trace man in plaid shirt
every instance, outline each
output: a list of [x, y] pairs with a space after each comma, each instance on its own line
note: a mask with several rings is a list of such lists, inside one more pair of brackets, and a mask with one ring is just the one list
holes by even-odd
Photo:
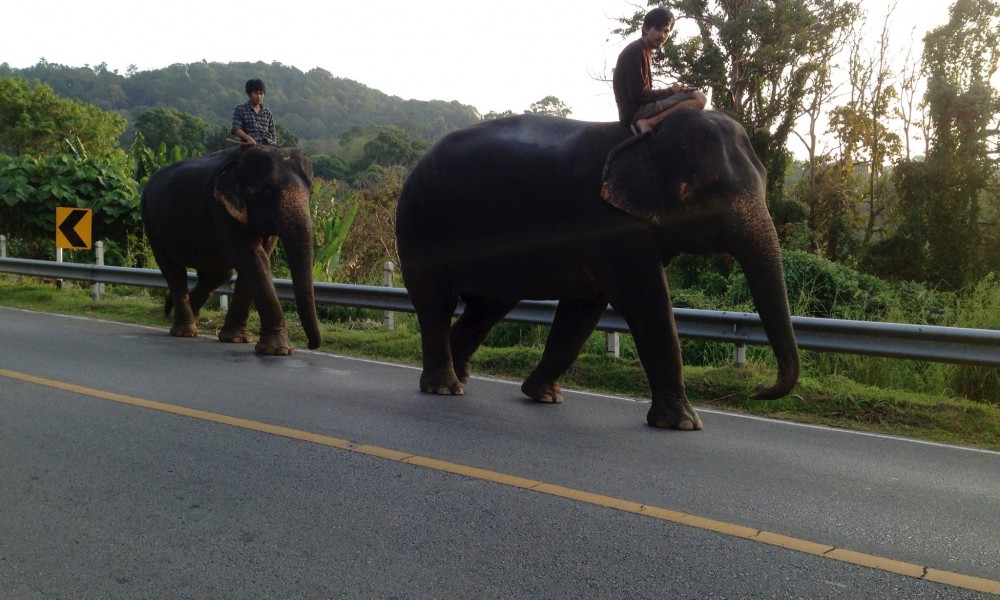
[[266, 92], [264, 82], [259, 79], [252, 79], [247, 81], [245, 87], [248, 98], [247, 102], [236, 106], [233, 113], [231, 133], [235, 134], [244, 144], [251, 145], [261, 144], [277, 146], [277, 140], [275, 132], [275, 126], [272, 113], [262, 104]]

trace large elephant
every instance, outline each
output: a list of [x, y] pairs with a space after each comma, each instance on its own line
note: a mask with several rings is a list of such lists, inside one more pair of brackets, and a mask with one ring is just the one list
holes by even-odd
[[[405, 182], [397, 207], [397, 240], [402, 271], [422, 332], [423, 370], [419, 384], [424, 393], [461, 394], [470, 374], [469, 359], [494, 325], [522, 299], [555, 299], [559, 302], [541, 360], [520, 388], [526, 395], [541, 402], [562, 402], [558, 378], [571, 366], [610, 302], [629, 325], [650, 387], [652, 403], [647, 415], [648, 424], [662, 428], [701, 429], [703, 424], [685, 396], [680, 348], [664, 267], [678, 253], [731, 253], [741, 264], [779, 366], [776, 385], [758, 387], [755, 398], [776, 398], [786, 395], [798, 381], [800, 362], [790, 314], [777, 235], [765, 204], [765, 174], [743, 127], [720, 112], [685, 110], [670, 116], [654, 131], [634, 137], [619, 123], [591, 123], [530, 114], [489, 121], [446, 135], [425, 155]], [[452, 326], [452, 316], [460, 297], [466, 305], [462, 315]]]
[[[231, 277], [234, 268], [238, 275], [232, 300], [218, 336], [221, 341], [242, 343], [254, 341], [246, 326], [252, 303], [260, 315], [261, 329], [255, 351], [261, 354], [288, 355], [294, 352], [272, 278], [270, 255], [279, 237], [282, 241], [291, 273], [297, 309], [311, 349], [320, 346], [320, 336], [313, 287], [313, 245], [310, 203], [312, 169], [310, 161], [299, 149], [259, 146], [243, 146], [171, 164], [152, 175], [144, 188], [141, 201], [142, 217], [151, 248], [170, 289], [165, 311], [175, 313], [171, 336], [196, 337], [198, 312], [212, 292]], [[197, 284], [188, 292], [187, 267], [197, 270]]]

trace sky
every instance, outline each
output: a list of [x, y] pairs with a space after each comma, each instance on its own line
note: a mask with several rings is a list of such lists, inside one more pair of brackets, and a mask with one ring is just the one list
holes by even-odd
[[[40, 60], [75, 67], [105, 63], [110, 70], [125, 74], [130, 64], [142, 71], [191, 62], [278, 62], [305, 72], [317, 67], [403, 99], [458, 101], [476, 107], [480, 113], [509, 110], [520, 113], [545, 96], [556, 96], [572, 109], [571, 118], [595, 121], [614, 121], [617, 117], [609, 77], [619, 52], [630, 40], [611, 33], [619, 19], [645, 7], [645, 0], [509, 0], [487, 3], [474, 0], [280, 1], [238, 0], [234, 2], [177, 0], [169, 3], [113, 0], [35, 0], [4, 7], [4, 34], [0, 42], [0, 60], [17, 69], [34, 65]], [[892, 19], [894, 44], [903, 49], [913, 35], [918, 53], [923, 32], [946, 22], [948, 2], [928, 6], [924, 0], [898, 0]], [[860, 0], [879, 29], [888, 7], [886, 0]]]

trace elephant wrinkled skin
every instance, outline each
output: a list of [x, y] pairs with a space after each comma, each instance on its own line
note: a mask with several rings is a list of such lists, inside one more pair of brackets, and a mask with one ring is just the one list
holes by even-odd
[[[562, 402], [559, 377], [573, 364], [609, 302], [628, 322], [653, 396], [646, 422], [659, 428], [702, 429], [701, 420], [688, 401], [682, 377], [682, 359], [664, 267], [678, 253], [730, 253], [741, 263], [778, 364], [777, 382], [771, 387], [759, 386], [755, 398], [776, 398], [786, 395], [797, 382], [800, 369], [776, 232], [765, 204], [765, 173], [742, 126], [720, 112], [684, 110], [668, 117], [655, 131], [633, 137], [619, 123], [591, 123], [530, 114], [484, 122], [445, 136], [423, 158], [405, 182], [397, 208], [397, 238], [402, 272], [420, 323], [423, 355], [422, 391], [440, 394], [462, 394], [470, 373], [470, 358], [495, 324], [522, 299], [558, 299], [558, 306], [541, 361], [521, 386], [526, 395], [541, 402]], [[451, 318], [460, 298], [467, 307], [453, 326]]]
[[[309, 159], [298, 149], [264, 146], [241, 147], [174, 163], [154, 173], [144, 188], [141, 201], [142, 219], [152, 250], [170, 289], [166, 305], [167, 315], [173, 307], [174, 319], [171, 336], [196, 337], [198, 312], [212, 292], [231, 277], [234, 269], [238, 274], [233, 297], [218, 337], [221, 341], [245, 343], [254, 341], [246, 326], [252, 304], [260, 315], [261, 327], [255, 353], [287, 356], [294, 352], [272, 278], [270, 255], [280, 237], [288, 259], [299, 317], [306, 332], [309, 348], [319, 347], [320, 339], [312, 276], [313, 250], [312, 227], [309, 209], [312, 169]], [[198, 283], [188, 292], [187, 267], [197, 270]]]

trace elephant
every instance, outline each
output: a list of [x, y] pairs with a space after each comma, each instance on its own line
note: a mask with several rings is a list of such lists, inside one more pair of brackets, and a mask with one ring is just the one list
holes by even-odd
[[[321, 342], [313, 282], [313, 245], [310, 200], [312, 185], [312, 164], [300, 149], [260, 145], [238, 147], [170, 164], [151, 175], [141, 195], [141, 214], [151, 249], [170, 290], [164, 312], [175, 311], [170, 334], [177, 337], [197, 337], [197, 319], [202, 306], [213, 291], [231, 278], [234, 268], [238, 275], [232, 299], [218, 338], [223, 342], [248, 343], [255, 341], [247, 326], [251, 304], [257, 308], [261, 325], [255, 353], [270, 355], [291, 355], [294, 351], [272, 278], [270, 255], [279, 237], [282, 241], [291, 273], [297, 310], [311, 349], [318, 348]], [[188, 266], [197, 270], [197, 284], [188, 292]]]
[[[541, 402], [558, 403], [563, 399], [558, 379], [572, 365], [609, 304], [624, 318], [633, 336], [651, 393], [647, 424], [665, 429], [700, 430], [704, 425], [687, 398], [683, 380], [681, 351], [664, 267], [679, 253], [728, 253], [741, 264], [778, 365], [777, 382], [769, 387], [758, 384], [754, 398], [771, 399], [787, 395], [799, 380], [800, 360], [792, 325], [777, 234], [765, 202], [765, 172], [742, 125], [719, 111], [682, 110], [666, 118], [655, 130], [633, 136], [624, 125], [528, 114], [481, 122], [446, 135], [427, 152], [407, 178], [397, 201], [396, 228], [400, 268], [421, 329], [423, 364], [419, 389], [430, 394], [461, 395], [471, 374], [470, 359], [489, 332], [521, 299], [558, 301], [541, 359], [520, 387], [525, 396]], [[460, 298], [466, 306], [453, 325], [451, 321]]]

